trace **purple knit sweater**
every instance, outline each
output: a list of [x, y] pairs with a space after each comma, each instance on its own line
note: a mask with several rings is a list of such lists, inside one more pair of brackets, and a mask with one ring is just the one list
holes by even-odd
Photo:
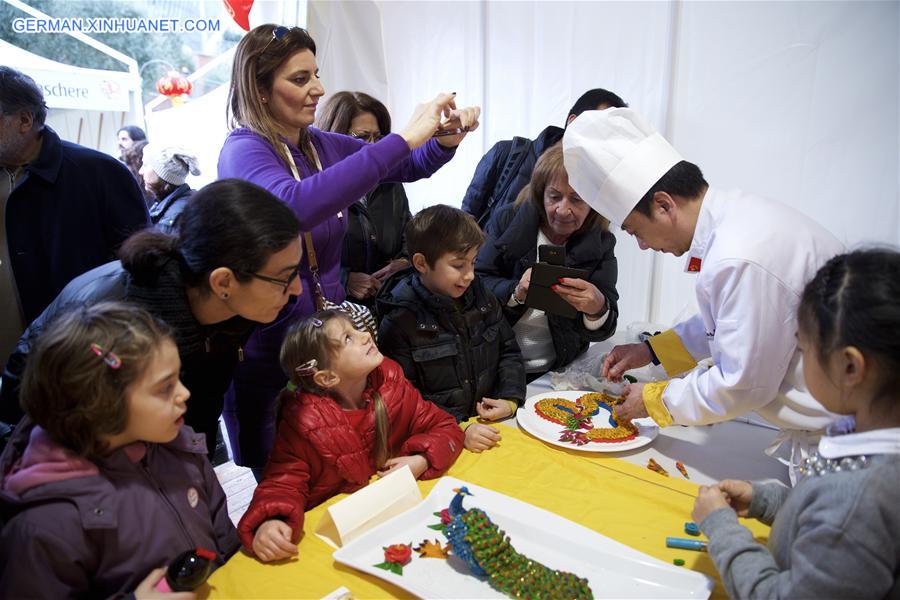
[[[261, 136], [245, 128], [236, 129], [227, 137], [219, 157], [218, 178], [240, 178], [259, 185], [285, 201], [295, 212], [304, 231], [311, 231], [319, 264], [320, 279], [328, 299], [339, 303], [345, 299], [345, 291], [340, 280], [340, 259], [343, 237], [346, 230], [346, 209], [381, 182], [409, 182], [430, 176], [453, 157], [455, 151], [444, 149], [433, 139], [411, 153], [406, 143], [399, 135], [391, 134], [374, 144], [367, 144], [352, 137], [323, 131], [310, 127], [309, 131], [324, 171], [318, 172], [294, 145], [288, 144], [302, 180], [298, 182], [273, 147]], [[301, 274], [303, 293], [295, 305], [285, 307], [295, 315], [312, 313], [314, 309], [310, 274], [305, 260]], [[338, 211], [343, 211], [344, 219], [337, 218]]]

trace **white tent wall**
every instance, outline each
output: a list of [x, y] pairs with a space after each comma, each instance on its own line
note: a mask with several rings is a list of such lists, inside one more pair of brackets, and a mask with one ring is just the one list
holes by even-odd
[[[897, 172], [900, 167], [900, 40], [900, 3], [891, 2], [689, 2], [681, 5], [677, 68], [674, 79], [670, 130], [673, 143], [685, 158], [700, 165], [712, 186], [734, 187], [783, 201], [817, 220], [851, 248], [868, 243], [900, 244], [900, 191]], [[653, 305], [654, 321], [671, 322], [693, 299], [694, 277], [684, 274], [684, 259], [667, 256], [661, 259]]]
[[147, 131], [148, 137], [154, 145], [166, 146], [173, 145], [182, 147], [197, 157], [201, 174], [197, 176], [188, 175], [187, 182], [194, 190], [217, 179], [217, 168], [218, 156], [228, 132], [226, 122], [226, 105], [228, 86], [222, 85], [212, 91], [181, 106], [146, 113]]
[[[561, 125], [569, 107], [586, 88], [604, 87], [617, 93], [667, 135], [685, 158], [700, 165], [714, 187], [737, 187], [786, 202], [818, 220], [851, 247], [867, 242], [900, 243], [900, 133], [897, 110], [900, 105], [900, 5], [896, 2], [375, 2], [381, 14], [381, 48], [372, 30], [380, 25], [372, 19], [351, 19], [341, 25], [341, 34], [353, 39], [352, 55], [343, 47], [341, 61], [353, 62], [353, 67], [330, 66], [333, 72], [387, 72], [386, 104], [400, 130], [416, 104], [441, 90], [458, 91], [460, 103], [483, 106], [482, 128], [468, 139], [453, 162], [427, 181], [406, 186], [413, 211], [438, 201], [459, 206], [479, 157], [497, 141], [516, 135], [535, 136], [548, 124]], [[683, 260], [639, 251], [634, 241], [618, 233], [619, 280], [621, 323], [639, 320], [670, 322], [693, 304], [693, 278], [683, 273]], [[341, 78], [343, 89], [365, 89], [371, 78]], [[328, 1], [310, 1], [310, 15], [329, 13]], [[372, 2], [346, 2], [340, 13], [362, 4], [371, 12]], [[322, 71], [328, 89], [329, 71]]]

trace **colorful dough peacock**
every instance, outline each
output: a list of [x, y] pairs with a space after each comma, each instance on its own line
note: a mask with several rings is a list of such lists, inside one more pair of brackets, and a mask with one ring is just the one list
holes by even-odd
[[503, 530], [493, 523], [483, 510], [476, 508], [465, 510], [462, 505], [463, 497], [471, 494], [466, 487], [454, 489], [456, 494], [449, 507], [451, 521], [444, 530], [454, 553], [466, 562], [474, 575], [487, 577], [492, 587], [512, 598], [546, 599], [553, 598], [594, 598], [587, 581], [571, 573], [551, 569], [517, 552]]

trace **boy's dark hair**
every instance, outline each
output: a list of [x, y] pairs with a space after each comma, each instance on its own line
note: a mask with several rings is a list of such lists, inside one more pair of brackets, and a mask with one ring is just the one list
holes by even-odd
[[[172, 340], [170, 327], [139, 307], [124, 303], [106, 302], [90, 306], [75, 306], [55, 319], [38, 338], [24, 373], [20, 398], [22, 408], [38, 426], [44, 429], [53, 441], [87, 458], [99, 458], [106, 450], [106, 444], [102, 439], [122, 432], [128, 425], [128, 388], [143, 376], [151, 358], [165, 339]], [[120, 360], [120, 366], [111, 366], [106, 360]]]
[[632, 210], [637, 211], [650, 218], [653, 198], [656, 192], [662, 192], [687, 198], [697, 198], [708, 186], [699, 167], [692, 163], [682, 160], [667, 171], [644, 195]]
[[611, 108], [623, 108], [629, 105], [620, 97], [614, 93], [601, 88], [597, 88], [589, 90], [580, 96], [568, 113], [567, 118], [573, 115], [577, 117], [586, 110], [596, 110], [599, 105], [606, 105]]
[[433, 268], [440, 257], [446, 254], [464, 254], [483, 245], [484, 235], [473, 217], [461, 210], [450, 206], [439, 204], [422, 209], [406, 224], [405, 236], [409, 257], [419, 252], [424, 256], [427, 264]]
[[30, 76], [10, 67], [0, 65], [0, 112], [4, 115], [12, 115], [22, 111], [31, 113], [37, 130], [41, 130], [45, 122], [48, 109], [44, 99], [42, 90]]
[[[882, 381], [874, 401], [884, 403], [897, 402], [897, 392], [900, 388], [900, 304], [900, 253], [887, 249], [866, 249], [839, 255], [828, 261], [805, 287], [798, 309], [799, 331], [815, 344], [818, 361], [825, 364], [833, 351], [852, 345], [865, 355], [867, 361], [878, 365]], [[897, 405], [884, 408], [897, 410]]]

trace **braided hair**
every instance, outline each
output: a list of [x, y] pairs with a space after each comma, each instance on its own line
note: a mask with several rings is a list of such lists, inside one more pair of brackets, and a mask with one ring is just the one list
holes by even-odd
[[[288, 329], [280, 351], [280, 365], [289, 378], [288, 386], [278, 395], [276, 410], [276, 422], [280, 422], [285, 405], [296, 398], [298, 394], [305, 392], [323, 395], [329, 395], [329, 391], [319, 386], [314, 379], [315, 373], [320, 370], [328, 369], [332, 359], [340, 349], [341, 345], [328, 338], [324, 324], [334, 319], [343, 319], [352, 326], [352, 321], [346, 313], [340, 310], [328, 309], [316, 313], [295, 323]], [[375, 418], [375, 448], [374, 456], [376, 465], [380, 470], [390, 457], [389, 439], [390, 433], [389, 419], [385, 401], [380, 392], [376, 390], [372, 395], [373, 407]]]
[[848, 346], [856, 347], [870, 361], [877, 365], [882, 379], [875, 401], [890, 401], [898, 396], [900, 389], [900, 253], [891, 249], [874, 248], [854, 251], [834, 257], [822, 267], [804, 289], [798, 311], [800, 331], [817, 346], [817, 358], [824, 364], [832, 352]]

